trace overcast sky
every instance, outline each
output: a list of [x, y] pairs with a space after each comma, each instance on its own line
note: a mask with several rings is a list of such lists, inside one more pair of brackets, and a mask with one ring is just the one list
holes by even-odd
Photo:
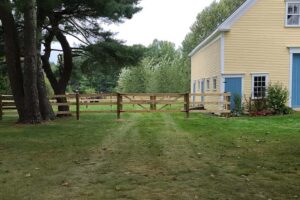
[[[127, 20], [123, 23], [116, 25], [110, 25], [108, 28], [112, 31], [117, 33], [116, 38], [125, 41], [127, 45], [137, 44], [141, 44], [148, 46], [154, 39], [171, 41], [177, 45], [177, 47], [180, 46], [186, 35], [189, 31], [192, 24], [195, 22], [197, 14], [201, 12], [204, 8], [213, 2], [213, 0], [141, 0], [140, 7], [144, 8], [140, 12], [134, 15], [132, 19]], [[57, 53], [52, 53], [50, 58], [52, 62], [57, 62]], [[68, 37], [72, 46], [77, 41], [72, 38]], [[59, 43], [53, 44], [53, 48], [60, 48]]]
[[124, 40], [129, 44], [139, 44], [148, 45], [155, 39], [173, 41], [178, 47], [184, 39], [186, 35], [189, 31], [190, 26], [195, 22], [197, 14], [202, 11], [205, 7], [209, 5], [213, 0], [142, 0], [140, 5], [143, 9], [141, 12], [136, 14], [132, 19], [128, 20], [124, 23], [117, 26], [113, 26], [112, 29], [113, 31], [118, 32], [117, 38]]

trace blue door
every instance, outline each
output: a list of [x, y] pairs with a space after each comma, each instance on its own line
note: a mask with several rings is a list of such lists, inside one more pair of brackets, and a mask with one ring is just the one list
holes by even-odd
[[293, 54], [292, 78], [292, 107], [295, 108], [300, 108], [300, 54]]
[[225, 78], [225, 92], [231, 93], [231, 102], [230, 106], [231, 110], [233, 110], [235, 109], [234, 98], [235, 95], [240, 95], [238, 96], [242, 97], [242, 78], [240, 77], [235, 77], [231, 78]]

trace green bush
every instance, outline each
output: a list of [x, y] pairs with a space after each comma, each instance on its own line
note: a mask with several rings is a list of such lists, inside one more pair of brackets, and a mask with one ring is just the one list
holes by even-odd
[[240, 94], [234, 93], [233, 95], [233, 99], [235, 107], [233, 110], [233, 113], [237, 115], [241, 115], [243, 112], [242, 102], [242, 98]]
[[0, 73], [0, 94], [11, 94], [10, 85], [9, 80], [7, 76], [2, 76]]
[[272, 110], [275, 114], [289, 114], [290, 112], [290, 110], [286, 105], [288, 101], [289, 95], [287, 88], [283, 87], [283, 85], [279, 83], [275, 83], [277, 84], [270, 84], [267, 90], [267, 104], [268, 108]]

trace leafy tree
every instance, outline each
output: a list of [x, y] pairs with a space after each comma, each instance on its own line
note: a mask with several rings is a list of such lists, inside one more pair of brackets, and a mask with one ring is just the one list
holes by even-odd
[[144, 93], [146, 90], [146, 83], [147, 75], [145, 67], [141, 66], [137, 66], [129, 69], [127, 68], [123, 69], [120, 75], [118, 82], [118, 86], [117, 90], [120, 92], [137, 93]]
[[187, 82], [186, 74], [186, 70], [182, 66], [181, 51], [176, 49], [174, 44], [170, 42], [154, 40], [152, 44], [149, 46], [144, 58], [139, 66], [132, 67], [122, 70], [118, 83], [117, 90], [123, 92], [162, 92], [160, 93], [169, 92], [184, 92], [188, 91]]

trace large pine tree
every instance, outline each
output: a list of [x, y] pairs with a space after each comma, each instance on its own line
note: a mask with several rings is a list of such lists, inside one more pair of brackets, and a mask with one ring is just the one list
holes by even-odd
[[[44, 81], [38, 60], [37, 41], [36, 16], [36, 0], [28, 0], [20, 2], [19, 6], [19, 10], [24, 13], [24, 28], [23, 32], [24, 36], [24, 44], [20, 45], [20, 35], [17, 29], [17, 24], [14, 17], [14, 6], [10, 0], [0, 2], [0, 19], [2, 23], [5, 48], [6, 63], [8, 67], [8, 72], [12, 91], [19, 115], [19, 123], [39, 123], [43, 120], [51, 120], [55, 118], [52, 108], [46, 94], [46, 90]], [[24, 52], [24, 65], [23, 70], [21, 63], [21, 53]], [[24, 46], [23, 52], [21, 50], [21, 46]]]

